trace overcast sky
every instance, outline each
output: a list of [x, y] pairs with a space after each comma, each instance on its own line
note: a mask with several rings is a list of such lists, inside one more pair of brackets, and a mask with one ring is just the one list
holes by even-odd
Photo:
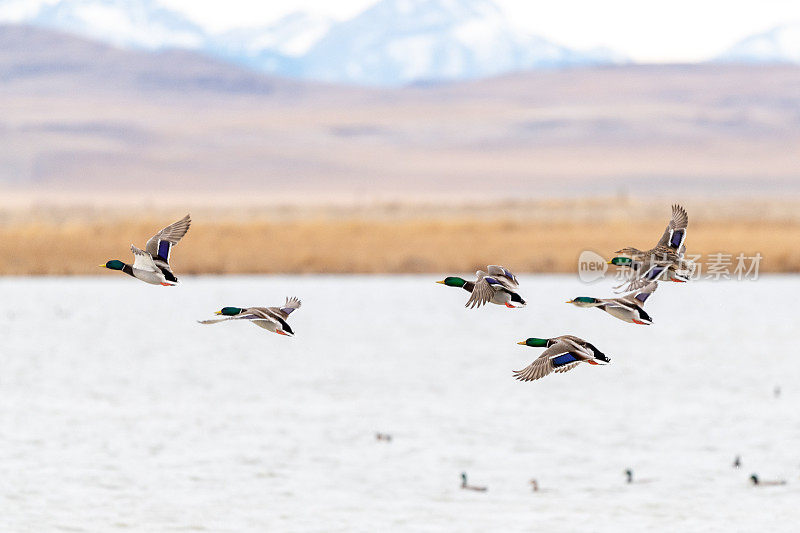
[[[641, 62], [690, 62], [702, 60], [715, 56], [743, 37], [781, 25], [800, 22], [800, 0], [680, 0], [662, 1], [640, 0], [495, 0], [520, 25], [558, 43], [576, 48], [609, 47]], [[220, 31], [237, 26], [249, 26], [265, 24], [291, 11], [302, 10], [342, 19], [354, 16], [376, 0], [160, 0], [166, 5], [182, 12], [211, 31]]]

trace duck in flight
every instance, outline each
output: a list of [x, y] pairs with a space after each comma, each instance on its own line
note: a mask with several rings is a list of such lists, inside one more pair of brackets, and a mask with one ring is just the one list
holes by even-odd
[[132, 265], [126, 263], [120, 260], [111, 260], [100, 266], [113, 270], [118, 270], [147, 283], [156, 285], [171, 286], [178, 284], [178, 280], [170, 268], [169, 259], [171, 248], [177, 244], [189, 229], [191, 222], [190, 216], [188, 213], [184, 218], [164, 228], [148, 240], [144, 251], [131, 244], [131, 250], [134, 255], [134, 261]]
[[301, 306], [301, 301], [295, 297], [287, 298], [284, 305], [280, 307], [253, 307], [249, 308], [229, 307], [225, 307], [215, 313], [218, 315], [223, 315], [225, 318], [197, 321], [202, 324], [213, 324], [225, 321], [234, 320], [247, 320], [256, 325], [269, 331], [286, 336], [293, 336], [294, 333], [287, 321], [290, 314]]
[[695, 269], [695, 264], [691, 261], [684, 258], [685, 250], [685, 242], [688, 224], [688, 215], [682, 205], [674, 204], [672, 208], [672, 215], [667, 227], [655, 247], [646, 251], [639, 250], [633, 247], [627, 247], [617, 251], [621, 256], [615, 257], [607, 263], [618, 266], [630, 268], [633, 274], [633, 278], [627, 285], [627, 291], [636, 290], [655, 280], [681, 282], [688, 281]]
[[476, 272], [477, 280], [473, 282], [465, 280], [459, 277], [449, 276], [437, 283], [453, 287], [459, 287], [469, 292], [470, 296], [465, 306], [472, 308], [479, 307], [487, 303], [491, 303], [499, 305], [504, 305], [509, 308], [525, 307], [526, 302], [518, 293], [519, 284], [516, 277], [510, 270], [502, 266], [494, 265], [489, 265], [486, 272], [480, 270]]
[[514, 371], [514, 377], [521, 381], [530, 381], [539, 379], [553, 372], [559, 373], [568, 371], [576, 367], [579, 363], [584, 362], [593, 365], [606, 364], [610, 363], [610, 359], [593, 345], [587, 341], [571, 335], [564, 335], [548, 339], [538, 338], [529, 338], [524, 341], [518, 342], [518, 344], [533, 347], [547, 348], [538, 358], [522, 370]]
[[652, 318], [644, 311], [643, 306], [648, 297], [657, 289], [658, 282], [652, 280], [644, 287], [619, 298], [601, 299], [590, 297], [577, 297], [566, 302], [576, 306], [585, 308], [594, 307], [606, 312], [610, 315], [623, 321], [643, 325], [647, 325], [652, 324]]

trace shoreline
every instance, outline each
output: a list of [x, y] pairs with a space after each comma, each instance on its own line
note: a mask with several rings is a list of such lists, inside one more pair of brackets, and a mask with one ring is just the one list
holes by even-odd
[[[189, 207], [153, 208], [142, 211], [105, 205], [94, 209], [59, 207], [11, 210], [0, 208], [0, 240], [9, 252], [0, 257], [0, 275], [94, 275], [98, 264], [114, 258], [130, 262], [130, 243], [141, 247], [152, 234], [189, 211], [194, 223], [185, 239], [175, 248], [171, 261], [177, 275], [316, 273], [390, 274], [444, 272], [472, 272], [489, 264], [503, 264], [516, 272], [575, 273], [579, 253], [588, 249], [606, 258], [625, 245], [647, 249], [655, 244], [669, 220], [669, 202], [607, 199], [566, 199], [454, 205], [430, 204], [375, 204], [358, 207], [326, 206], [289, 206], [240, 209]], [[690, 217], [687, 245], [689, 254], [733, 254], [762, 254], [760, 273], [800, 273], [800, 250], [792, 247], [800, 238], [800, 203], [792, 200], [713, 202], [688, 198], [684, 203]]]

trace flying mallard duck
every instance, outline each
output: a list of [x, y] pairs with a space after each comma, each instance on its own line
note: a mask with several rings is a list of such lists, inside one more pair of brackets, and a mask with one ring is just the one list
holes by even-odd
[[643, 310], [642, 306], [647, 299], [657, 288], [658, 283], [654, 281], [648, 283], [645, 287], [637, 291], [632, 292], [619, 298], [605, 299], [600, 299], [589, 297], [578, 297], [566, 302], [583, 308], [594, 307], [599, 309], [617, 318], [626, 322], [644, 325], [648, 325], [652, 323], [652, 318]]
[[674, 204], [672, 208], [672, 217], [665, 231], [655, 247], [647, 251], [642, 251], [632, 247], [627, 247], [617, 251], [623, 257], [614, 257], [608, 264], [631, 268], [634, 274], [633, 279], [627, 286], [628, 291], [639, 289], [651, 281], [656, 280], [682, 282], [688, 281], [694, 270], [695, 266], [693, 262], [684, 258], [686, 233], [688, 225], [688, 215], [682, 205]]
[[297, 297], [287, 298], [283, 307], [253, 307], [249, 308], [225, 307], [215, 313], [218, 315], [225, 315], [225, 318], [197, 321], [202, 324], [212, 324], [230, 320], [248, 320], [252, 323], [260, 327], [281, 335], [292, 336], [295, 334], [287, 322], [289, 315], [301, 306], [301, 302]]
[[525, 341], [518, 342], [518, 344], [533, 347], [542, 347], [547, 348], [541, 355], [528, 366], [522, 370], [514, 371], [514, 378], [523, 381], [530, 381], [539, 379], [553, 372], [567, 372], [582, 362], [594, 365], [610, 363], [610, 359], [589, 342], [571, 335], [563, 335], [558, 337], [548, 339], [536, 338], [529, 338]]
[[169, 263], [169, 258], [171, 247], [177, 244], [189, 229], [191, 222], [190, 216], [188, 213], [184, 218], [164, 228], [148, 240], [144, 251], [131, 244], [131, 250], [134, 255], [134, 264], [130, 265], [119, 260], [111, 260], [104, 264], [99, 266], [114, 270], [119, 270], [140, 280], [151, 284], [167, 286], [173, 286], [177, 284], [178, 280], [171, 270]]
[[454, 287], [460, 287], [472, 294], [464, 307], [476, 308], [488, 302], [500, 305], [504, 305], [510, 308], [523, 307], [527, 304], [518, 293], [518, 282], [514, 274], [504, 267], [490, 264], [487, 268], [488, 273], [481, 270], [476, 272], [477, 278], [475, 282], [467, 281], [459, 277], [450, 276], [436, 283]]

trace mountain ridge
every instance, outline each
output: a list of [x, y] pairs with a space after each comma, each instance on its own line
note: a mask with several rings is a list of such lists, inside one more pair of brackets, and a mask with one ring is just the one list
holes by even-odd
[[[236, 29], [220, 34], [210, 34], [180, 13], [163, 7], [155, 0], [60, 0], [23, 16], [20, 22], [59, 30], [125, 47], [146, 49], [181, 48], [193, 50], [258, 71], [285, 76], [351, 84], [394, 86], [418, 83], [481, 78], [514, 71], [539, 68], [555, 68], [585, 64], [609, 64], [627, 61], [621, 55], [603, 50], [577, 51], [516, 28], [492, 0], [381, 0], [350, 19], [338, 22], [300, 12], [292, 13], [265, 27]], [[0, 12], [10, 2], [0, 0]]]
[[787, 63], [800, 64], [800, 22], [775, 27], [767, 31], [749, 36], [736, 43], [715, 59], [716, 61], [727, 62], [768, 63]]

